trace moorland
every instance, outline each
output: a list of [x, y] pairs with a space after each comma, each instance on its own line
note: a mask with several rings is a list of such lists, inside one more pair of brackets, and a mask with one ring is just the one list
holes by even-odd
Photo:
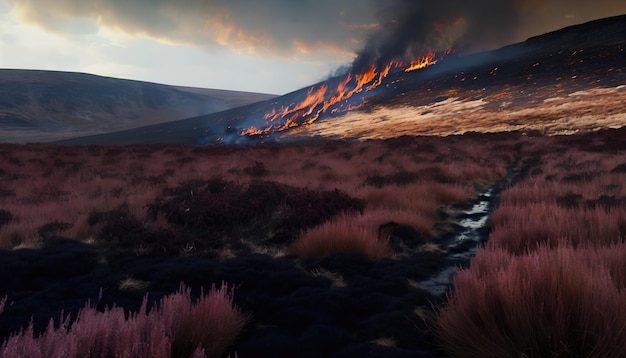
[[[0, 145], [0, 355], [37, 357], [98, 356], [193, 356], [354, 357], [373, 356], [412, 357], [625, 356], [626, 250], [626, 130], [609, 129], [580, 134], [548, 137], [534, 131], [357, 141], [330, 140], [244, 146], [129, 145], [123, 146]], [[463, 215], [490, 189], [489, 218], [480, 229], [480, 236], [464, 245], [456, 245]], [[431, 291], [424, 283], [449, 267], [459, 268], [446, 294]], [[473, 261], [454, 254], [479, 247]]]
[[[4, 86], [5, 142], [21, 143], [68, 138], [55, 144], [0, 144], [0, 357], [427, 357], [626, 357], [626, 229], [625, 24], [623, 15], [574, 26], [493, 51], [464, 56], [451, 55], [426, 69], [408, 73], [397, 69], [370, 91], [355, 89], [324, 116], [309, 118], [325, 104], [308, 101], [310, 93], [328, 94], [327, 102], [340, 97], [326, 91], [327, 85], [351, 82], [349, 74], [267, 101], [253, 103], [257, 95], [131, 83], [76, 93], [76, 86], [48, 87], [40, 84], [22, 92], [10, 84]], [[190, 103], [204, 103], [209, 96], [229, 110], [173, 122]], [[104, 122], [86, 120], [74, 105], [79, 97], [98, 100], [83, 107], [103, 114]], [[64, 118], [91, 129], [51, 127], [45, 116], [62, 113]], [[138, 108], [147, 110], [141, 128], [119, 119]], [[157, 118], [152, 115], [165, 106], [179, 115]], [[23, 125], [40, 123], [39, 129], [25, 130]], [[125, 126], [105, 129], [106, 122]]]

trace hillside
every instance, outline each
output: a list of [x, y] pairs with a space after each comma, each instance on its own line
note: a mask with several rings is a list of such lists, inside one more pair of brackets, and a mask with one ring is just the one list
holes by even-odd
[[[524, 42], [487, 52], [462, 56], [452, 55], [425, 69], [408, 73], [400, 70], [389, 74], [376, 89], [363, 91], [320, 113], [323, 104], [295, 112], [291, 110], [305, 103], [308, 94], [326, 88], [334, 89], [343, 78], [337, 77], [285, 95], [268, 102], [263, 102], [229, 111], [104, 135], [80, 138], [62, 143], [67, 144], [126, 144], [159, 143], [198, 144], [221, 142], [238, 143], [283, 140], [306, 140], [312, 138], [349, 138], [353, 139], [390, 138], [406, 135], [446, 135], [476, 132], [537, 131], [550, 135], [589, 131], [599, 128], [620, 128], [626, 123], [626, 90], [626, 15], [590, 22], [531, 38]], [[308, 111], [321, 114], [314, 123], [307, 125], [309, 118], [302, 114]], [[264, 130], [266, 134], [251, 136], [241, 134], [249, 128]], [[286, 108], [291, 114], [278, 118], [266, 119], [268, 113], [283, 112]], [[295, 117], [299, 119], [287, 130], [277, 130]], [[340, 107], [356, 109], [334, 111]], [[325, 96], [335, 93], [330, 89]]]
[[137, 81], [125, 80], [80, 73], [26, 70], [0, 70], [0, 142], [26, 142], [39, 141], [44, 142], [85, 135], [106, 133], [218, 112], [238, 106], [272, 98], [272, 95], [218, 90], [184, 88]]

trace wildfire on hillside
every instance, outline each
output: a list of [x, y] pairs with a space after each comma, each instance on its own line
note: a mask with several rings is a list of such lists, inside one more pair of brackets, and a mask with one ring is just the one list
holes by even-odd
[[267, 125], [263, 128], [258, 128], [253, 126], [243, 130], [239, 135], [246, 136], [254, 136], [283, 131], [303, 124], [307, 125], [313, 123], [324, 113], [334, 114], [356, 109], [362, 106], [365, 96], [361, 96], [355, 101], [353, 97], [358, 94], [371, 91], [382, 85], [385, 78], [394, 70], [409, 72], [420, 70], [435, 64], [453, 51], [449, 50], [444, 52], [429, 52], [425, 55], [407, 63], [400, 61], [392, 61], [379, 68], [373, 64], [364, 71], [356, 74], [348, 73], [333, 87], [326, 83], [310, 88], [305, 98], [301, 101], [277, 108], [274, 108], [263, 116]]
[[435, 64], [437, 63], [437, 59], [435, 59], [436, 55], [437, 54], [433, 52], [429, 52], [427, 55], [417, 59], [418, 60], [411, 61], [410, 66], [408, 67], [403, 71], [408, 72], [409, 72], [422, 69]]

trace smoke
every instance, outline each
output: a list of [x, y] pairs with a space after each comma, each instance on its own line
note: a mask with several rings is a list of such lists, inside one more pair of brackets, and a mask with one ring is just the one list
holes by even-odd
[[309, 1], [275, 0], [254, 1], [246, 0], [100, 0], [96, 1], [76, 0], [3, 0], [8, 3], [12, 14], [22, 21], [62, 36], [80, 36], [97, 34], [100, 28], [133, 36], [148, 38], [175, 45], [193, 46], [215, 53], [227, 48], [236, 52], [313, 63], [350, 61], [371, 29], [376, 27], [375, 16], [376, 0], [323, 0]]
[[130, 36], [147, 38], [175, 45], [195, 46], [212, 53], [219, 53], [224, 49], [266, 57], [276, 57], [296, 62], [319, 63], [352, 63], [352, 67], [359, 68], [373, 64], [380, 65], [394, 59], [414, 59], [431, 50], [446, 50], [453, 47], [459, 53], [482, 50], [508, 44], [563, 27], [603, 17], [626, 13], [626, 2], [611, 0], [343, 0], [266, 0], [262, 1], [242, 0], [54, 0], [0, 0], [9, 6], [11, 15], [26, 23], [40, 27], [49, 32], [73, 38], [98, 34], [102, 27], [111, 32], [121, 32]]
[[452, 48], [458, 52], [472, 52], [508, 43], [515, 37], [519, 22], [519, 16], [515, 5], [520, 1], [510, 0], [479, 0], [475, 1], [459, 0], [395, 0], [387, 2], [379, 12], [381, 26], [379, 30], [370, 36], [352, 64], [353, 69], [360, 70], [372, 65], [381, 66], [393, 60], [409, 60], [422, 56], [429, 51], [440, 51]]

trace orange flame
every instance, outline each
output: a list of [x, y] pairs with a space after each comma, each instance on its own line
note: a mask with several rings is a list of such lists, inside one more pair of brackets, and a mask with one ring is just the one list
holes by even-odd
[[259, 129], [252, 127], [244, 130], [239, 134], [251, 136], [267, 134], [276, 131], [282, 131], [303, 124], [310, 124], [314, 122], [324, 113], [329, 110], [332, 114], [359, 108], [364, 104], [351, 104], [347, 102], [354, 94], [372, 90], [381, 85], [390, 72], [392, 68], [405, 67], [404, 72], [409, 72], [419, 70], [435, 64], [446, 55], [454, 52], [450, 49], [442, 55], [431, 51], [424, 56], [410, 62], [409, 66], [397, 61], [392, 61], [379, 71], [374, 64], [367, 71], [357, 74], [348, 73], [337, 85], [336, 90], [329, 92], [329, 85], [323, 84], [316, 88], [311, 88], [307, 93], [306, 97], [301, 102], [283, 106], [279, 109], [274, 108], [264, 115], [264, 119], [273, 122], [277, 120], [285, 120], [284, 124], [270, 124], [264, 129]]
[[[247, 135], [250, 136], [261, 135], [267, 133], [263, 130], [260, 130], [253, 127], [251, 127], [249, 128], [244, 130], [239, 134], [243, 136]], [[270, 128], [272, 127], [267, 127]]]
[[408, 67], [403, 71], [408, 72], [409, 72], [426, 68], [427, 67], [436, 64], [438, 60], [436, 58], [436, 53], [434, 52], [429, 52], [428, 54], [413, 61], [412, 60], [409, 67]]
[[308, 93], [305, 99], [301, 103], [290, 106], [282, 107], [278, 112], [274, 109], [270, 112], [264, 115], [264, 118], [273, 121], [277, 119], [286, 117], [300, 111], [306, 110], [302, 115], [310, 115], [315, 107], [324, 101], [324, 97], [328, 88], [325, 84], [316, 89], [311, 88]]
[[378, 78], [372, 85], [367, 88], [368, 91], [373, 89], [381, 85], [383, 80], [387, 77], [388, 74], [392, 67], [393, 67], [397, 64], [393, 61], [391, 61], [380, 73]]

